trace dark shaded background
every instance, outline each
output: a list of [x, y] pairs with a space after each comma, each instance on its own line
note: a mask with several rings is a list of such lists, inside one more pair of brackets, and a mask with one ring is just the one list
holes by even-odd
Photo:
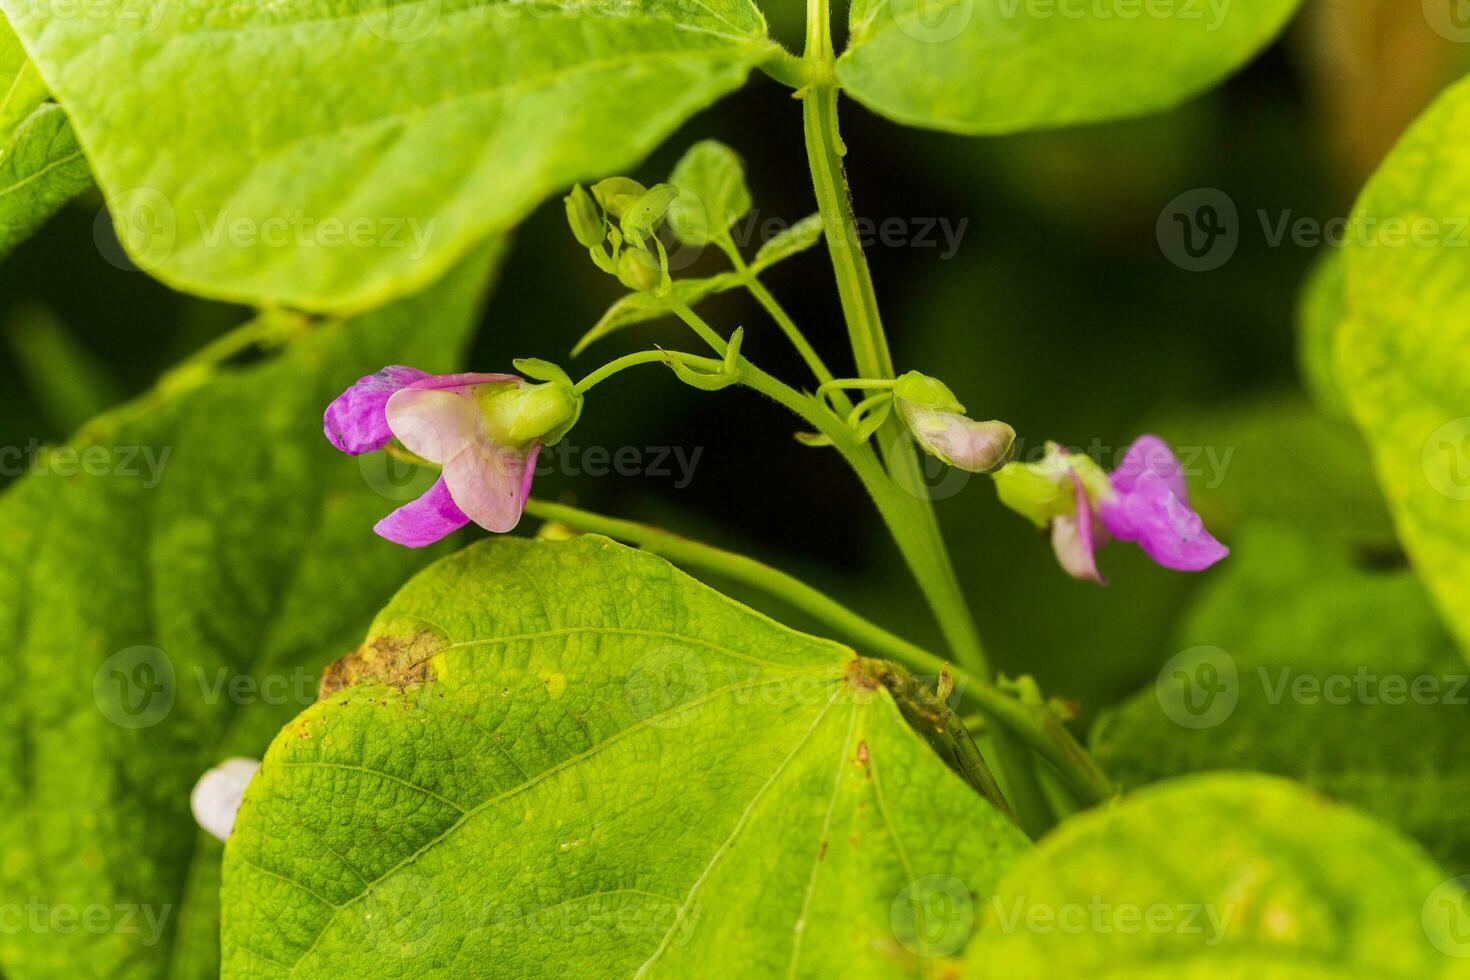
[[[1293, 323], [1297, 294], [1315, 250], [1268, 243], [1257, 212], [1325, 219], [1344, 213], [1375, 161], [1424, 104], [1462, 68], [1465, 52], [1431, 33], [1416, 2], [1311, 2], [1286, 39], [1227, 85], [1164, 116], [1056, 133], [977, 139], [900, 128], [847, 103], [843, 121], [855, 207], [863, 217], [966, 221], [958, 255], [942, 261], [943, 246], [872, 247], [870, 257], [896, 362], [943, 377], [977, 416], [1008, 419], [1031, 448], [1046, 439], [1116, 447], [1171, 418], [1247, 405], [1298, 386]], [[886, 625], [938, 646], [929, 617], [875, 514], [835, 453], [798, 446], [792, 418], [744, 390], [698, 393], [652, 366], [599, 386], [570, 442], [579, 446], [702, 447], [692, 484], [680, 490], [673, 476], [555, 476], [538, 482], [537, 492], [613, 514], [656, 522], [756, 554], [819, 585]], [[113, 266], [96, 195], [69, 208], [0, 267], [0, 311], [6, 324], [0, 367], [5, 402], [0, 445], [58, 440], [95, 409], [145, 389], [161, 370], [242, 318], [241, 310], [175, 294], [142, 274]], [[1027, 523], [997, 506], [989, 479], [976, 476], [937, 505], [992, 656], [1006, 671], [1034, 671], [1047, 691], [1079, 698], [1087, 711], [1139, 686], [1165, 655], [1170, 625], [1198, 579], [1156, 569], [1133, 549], [1116, 545], [1101, 556], [1113, 584], [1106, 589], [1067, 580]], [[560, 359], [621, 289], [592, 267], [565, 228], [560, 201], [551, 201], [527, 220], [488, 310], [472, 363], [476, 370], [505, 370], [515, 355]], [[693, 120], [633, 175], [652, 183], [699, 137], [723, 139], [745, 156], [758, 211], [791, 221], [815, 209], [805, 168], [799, 105], [777, 84], [758, 75], [746, 89]], [[1183, 271], [1162, 254], [1154, 229], [1162, 208], [1179, 194], [1201, 186], [1226, 191], [1240, 211], [1239, 249], [1225, 266], [1208, 274]], [[824, 248], [778, 266], [767, 280], [838, 373], [848, 373], [845, 334]], [[724, 333], [744, 323], [748, 355], [787, 380], [804, 381], [802, 366], [755, 304], [731, 294], [702, 308]], [[574, 376], [649, 341], [694, 349], [681, 326], [661, 322], [606, 340], [569, 365]], [[779, 36], [797, 47], [801, 10], [795, 2], [773, 24]]]

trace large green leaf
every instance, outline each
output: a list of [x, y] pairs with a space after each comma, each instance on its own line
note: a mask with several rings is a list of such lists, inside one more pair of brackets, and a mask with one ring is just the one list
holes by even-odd
[[1358, 202], [1346, 255], [1347, 320], [1338, 328], [1336, 369], [1352, 413], [1367, 435], [1400, 537], [1464, 649], [1470, 657], [1470, 308], [1465, 299], [1470, 290], [1470, 152], [1464, 148], [1470, 129], [1470, 82], [1462, 82], [1443, 96], [1408, 132], [1371, 180]]
[[948, 901], [969, 909], [1025, 845], [1018, 831], [939, 760], [873, 679], [875, 665], [837, 644], [793, 632], [700, 585], [658, 558], [592, 536], [561, 542], [496, 539], [459, 552], [414, 579], [379, 616], [362, 647], [328, 673], [325, 698], [280, 733], [247, 795], [225, 857], [223, 941], [227, 976], [704, 976], [894, 977], [924, 972], [929, 956], [956, 952], [969, 935], [969, 921], [917, 931], [912, 902]]
[[837, 65], [838, 78], [849, 93], [876, 111], [903, 123], [966, 133], [1006, 133], [1127, 117], [1167, 108], [1207, 88], [1247, 60], [1279, 32], [1300, 0], [1014, 0], [854, 0], [851, 11], [851, 41]]
[[1182, 627], [1173, 648], [1181, 652], [1164, 666], [1156, 683], [1097, 721], [1092, 740], [1097, 758], [1109, 774], [1128, 787], [1206, 769], [1252, 769], [1293, 777], [1394, 822], [1450, 866], [1470, 871], [1470, 755], [1470, 689], [1465, 668], [1420, 583], [1409, 573], [1354, 569], [1313, 542], [1277, 528], [1256, 528], [1236, 538], [1232, 557]]
[[1130, 980], [1426, 980], [1470, 974], [1469, 947], [1463, 932], [1470, 897], [1411, 844], [1381, 825], [1276, 778], [1247, 775], [1214, 775], [1183, 780], [1142, 791], [1109, 810], [1091, 811], [1066, 823], [1010, 872], [987, 907], [984, 928], [968, 953], [969, 977], [1032, 980], [1060, 977], [1123, 978]]
[[414, 0], [323, 0], [154, 3], [100, 0], [79, 17], [74, 0], [5, 0], [6, 9], [51, 89], [70, 114], [115, 216], [121, 239], [135, 262], [175, 287], [221, 298], [334, 310], [363, 308], [434, 278], [477, 241], [514, 223], [546, 195], [574, 181], [628, 167], [689, 115], [740, 84], [751, 66], [771, 52], [762, 16], [749, 0]]
[[[397, 501], [385, 473], [335, 452], [321, 434], [322, 410], [331, 397], [360, 375], [394, 361], [446, 369], [467, 338], [488, 266], [483, 253], [426, 293], [352, 322], [312, 325], [279, 356], [204, 380], [184, 374], [156, 393], [93, 421], [68, 445], [26, 462], [35, 468], [0, 497], [0, 641], [5, 651], [0, 725], [0, 903], [38, 904], [44, 928], [0, 929], [0, 965], [10, 976], [205, 976], [216, 970], [220, 846], [194, 828], [188, 797], [197, 776], [226, 755], [259, 755], [282, 724], [315, 697], [315, 671], [354, 642], [378, 607], [426, 559], [374, 537], [370, 526]], [[51, 909], [95, 910], [104, 918], [84, 929], [75, 917], [49, 926]]]

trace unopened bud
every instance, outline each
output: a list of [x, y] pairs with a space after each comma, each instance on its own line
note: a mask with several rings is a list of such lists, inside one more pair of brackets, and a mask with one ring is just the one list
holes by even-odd
[[582, 186], [578, 183], [564, 199], [568, 223], [577, 241], [586, 248], [597, 248], [602, 244], [606, 236], [603, 220], [593, 199]]

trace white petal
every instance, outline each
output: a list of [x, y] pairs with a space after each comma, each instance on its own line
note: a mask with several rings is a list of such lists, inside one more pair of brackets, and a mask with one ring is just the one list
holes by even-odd
[[229, 837], [245, 791], [260, 765], [259, 761], [241, 757], [234, 757], [225, 760], [202, 776], [191, 793], [190, 801], [193, 814], [200, 827], [222, 841]]

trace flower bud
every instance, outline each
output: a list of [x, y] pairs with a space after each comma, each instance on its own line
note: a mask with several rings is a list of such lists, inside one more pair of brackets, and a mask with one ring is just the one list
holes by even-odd
[[646, 251], [638, 248], [625, 248], [620, 253], [617, 270], [618, 279], [628, 288], [637, 292], [653, 292], [662, 284], [663, 273], [658, 259]]
[[577, 183], [564, 200], [568, 223], [577, 241], [586, 248], [597, 248], [602, 244], [606, 236], [602, 218], [593, 199], [581, 185]]
[[942, 382], [916, 372], [909, 372], [896, 380], [893, 388], [894, 404], [910, 432], [923, 449], [946, 464], [972, 472], [990, 473], [1005, 465], [1012, 453], [1015, 439], [1014, 428], [999, 420], [975, 421], [963, 415], [964, 408]]
[[624, 177], [609, 177], [592, 186], [591, 192], [596, 201], [612, 219], [618, 219], [646, 193], [646, 188], [637, 181]]

